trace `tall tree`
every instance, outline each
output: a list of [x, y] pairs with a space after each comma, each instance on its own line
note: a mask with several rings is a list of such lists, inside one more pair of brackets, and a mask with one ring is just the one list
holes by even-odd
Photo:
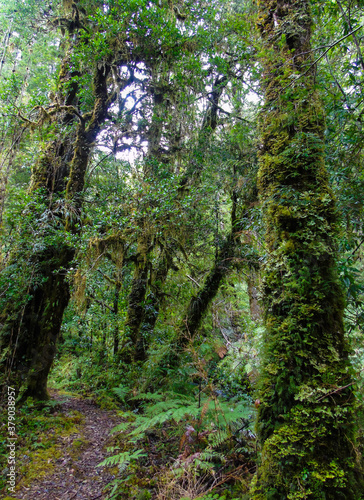
[[337, 232], [337, 214], [324, 163], [324, 139], [325, 119], [315, 80], [316, 71], [310, 44], [312, 20], [308, 0], [264, 0], [259, 3], [258, 25], [263, 39], [264, 53], [262, 60], [264, 71], [265, 104], [260, 119], [261, 140], [258, 179], [266, 226], [266, 240], [269, 254], [263, 283], [266, 329], [258, 427], [262, 448], [262, 461], [253, 490], [253, 499], [313, 498], [318, 499], [357, 499], [361, 495], [355, 471], [355, 437], [354, 414], [355, 400], [343, 324], [344, 301], [336, 270], [335, 240]]
[[[75, 255], [75, 241], [72, 235], [77, 235], [81, 224], [82, 204], [82, 194], [87, 164], [98, 133], [107, 116], [108, 107], [112, 101], [108, 84], [111, 68], [110, 57], [104, 56], [90, 67], [83, 65], [83, 73], [78, 70], [75, 55], [80, 39], [80, 31], [85, 28], [78, 5], [65, 2], [63, 17], [57, 17], [55, 22], [68, 32], [70, 36], [58, 77], [58, 88], [53, 102], [46, 107], [38, 107], [38, 121], [33, 126], [51, 122], [48, 129], [51, 138], [33, 167], [29, 196], [30, 202], [23, 213], [23, 221], [20, 226], [16, 243], [7, 258], [3, 260], [1, 272], [2, 300], [2, 310], [0, 318], [1, 332], [0, 344], [2, 357], [1, 362], [6, 381], [21, 391], [23, 397], [31, 396], [38, 399], [47, 399], [46, 383], [48, 374], [53, 361], [64, 310], [68, 303], [69, 293], [66, 272]], [[90, 79], [91, 87], [87, 102], [82, 102], [78, 80], [82, 76]]]

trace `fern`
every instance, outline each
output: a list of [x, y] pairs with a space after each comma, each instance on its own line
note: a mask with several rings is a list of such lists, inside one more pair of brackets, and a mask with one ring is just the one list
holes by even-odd
[[148, 456], [143, 452], [144, 450], [139, 449], [132, 453], [125, 452], [109, 457], [105, 459], [100, 463], [96, 466], [101, 467], [106, 466], [111, 467], [117, 465], [123, 470], [129, 465], [131, 461], [134, 461], [146, 456]]
[[[128, 431], [133, 422], [127, 421], [119, 424], [113, 428], [112, 428], [111, 432], [112, 434], [118, 432], [123, 432]], [[123, 416], [130, 414], [128, 413], [123, 413]]]
[[205, 473], [215, 474], [214, 467], [217, 462], [225, 463], [226, 461], [224, 454], [219, 452], [211, 451], [204, 451], [206, 452], [201, 452], [197, 454], [193, 458], [193, 462], [196, 468]]
[[146, 408], [145, 413], [147, 415], [151, 417], [155, 416], [162, 413], [167, 412], [173, 411], [177, 409], [181, 408], [182, 404], [179, 400], [170, 400], [168, 401], [161, 401], [152, 406]]
[[142, 437], [147, 430], [163, 425], [166, 421], [173, 421], [177, 423], [187, 417], [196, 418], [200, 415], [201, 409], [196, 406], [196, 403], [187, 406], [183, 405], [183, 402], [176, 400], [170, 400], [168, 401], [160, 402], [147, 409], [145, 415], [138, 416], [133, 424], [134, 428], [129, 435]]
[[212, 451], [206, 451], [200, 453], [199, 458], [201, 461], [210, 462], [225, 462], [225, 458], [223, 454], [218, 452]]
[[[129, 437], [143, 438], [147, 431], [161, 426], [167, 422], [173, 422], [177, 424], [186, 419], [203, 420], [205, 427], [213, 425], [215, 429], [230, 429], [235, 423], [235, 429], [241, 425], [242, 419], [247, 419], [251, 418], [252, 409], [243, 403], [236, 405], [225, 402], [218, 403], [210, 398], [204, 398], [200, 407], [188, 396], [165, 400], [168, 394], [156, 394], [146, 393], [140, 395], [140, 398], [158, 401], [154, 404], [150, 404], [145, 407], [144, 415], [136, 415], [132, 412], [126, 412], [122, 415], [128, 417], [129, 421], [121, 423], [112, 430], [113, 433], [118, 432], [129, 432]], [[211, 437], [216, 443], [218, 438], [215, 433], [215, 438]], [[224, 440], [228, 435], [227, 432]], [[134, 398], [139, 399], [139, 396]]]
[[153, 393], [147, 392], [149, 393], [137, 393], [139, 394], [128, 399], [132, 400], [160, 400], [164, 399], [164, 394], [158, 393], [160, 392]]
[[122, 402], [125, 402], [127, 394], [130, 392], [130, 388], [125, 386], [121, 384], [120, 386], [112, 389], [113, 391], [119, 398]]
[[208, 437], [209, 447], [209, 449], [217, 448], [221, 446], [225, 441], [231, 438], [231, 433], [229, 430], [225, 429], [226, 430], [219, 430], [215, 433], [211, 433]]
[[[123, 432], [126, 440], [136, 448], [142, 448], [140, 443], [149, 431], [162, 428], [171, 435], [183, 433], [185, 425], [180, 423], [188, 424], [187, 428], [180, 441], [180, 459], [176, 462], [183, 466], [181, 471], [191, 464], [200, 473], [216, 475], [216, 466], [220, 471], [232, 461], [227, 458], [227, 446], [235, 457], [237, 445], [235, 436], [239, 434], [242, 429], [247, 429], [252, 420], [253, 411], [251, 405], [251, 401], [247, 399], [236, 403], [219, 400], [214, 396], [201, 395], [198, 403], [194, 396], [167, 391], [154, 393], [144, 392], [128, 399], [140, 402], [142, 409], [141, 413], [130, 411], [119, 414], [128, 420], [113, 428], [113, 432]], [[147, 455], [141, 449], [131, 453], [121, 453], [104, 460], [100, 465], [117, 465], [121, 471], [125, 470], [131, 462]], [[168, 428], [165, 424], [174, 424]]]
[[220, 427], [225, 427], [230, 425], [242, 419], [247, 420], [251, 420], [253, 409], [244, 402], [234, 405], [228, 402], [219, 402], [218, 409], [221, 410], [217, 412], [217, 422]]
[[212, 463], [208, 461], [201, 460], [200, 458], [196, 458], [194, 461], [195, 466], [201, 471], [205, 473], [209, 473], [214, 474], [214, 467]]
[[171, 401], [176, 400], [180, 402], [180, 403], [185, 402], [192, 402], [196, 400], [193, 397], [171, 391], [167, 391], [163, 392], [150, 393], [150, 392], [145, 393], [141, 393], [128, 399], [133, 400], [139, 400], [160, 401]]

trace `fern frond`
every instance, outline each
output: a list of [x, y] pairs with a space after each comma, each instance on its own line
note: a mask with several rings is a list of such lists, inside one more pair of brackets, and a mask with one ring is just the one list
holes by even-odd
[[223, 430], [218, 430], [214, 433], [211, 433], [208, 437], [209, 447], [210, 449], [217, 448], [223, 444], [226, 441], [231, 438], [231, 432], [225, 429]]
[[97, 465], [98, 467], [109, 466], [113, 466], [117, 465], [120, 467], [124, 467], [124, 470], [131, 461], [136, 460], [147, 455], [140, 449], [132, 453], [128, 452], [124, 452], [105, 459]]
[[119, 385], [121, 386], [112, 389], [113, 392], [119, 397], [121, 401], [125, 402], [126, 397], [129, 392], [130, 392], [130, 388], [122, 385]]
[[214, 469], [213, 465], [209, 462], [204, 461], [197, 458], [194, 460], [195, 466], [196, 466], [202, 471], [206, 473], [209, 473], [214, 474]]
[[153, 393], [149, 392], [145, 393], [140, 393], [128, 399], [132, 400], [136, 400], [157, 401], [168, 401], [177, 399], [178, 401], [183, 402], [190, 401], [190, 402], [195, 400], [195, 398], [188, 395], [182, 394], [177, 393], [172, 391], [167, 391], [161, 392], [160, 391]]
[[202, 461], [209, 462], [225, 462], [225, 457], [223, 453], [220, 453], [212, 450], [210, 451], [201, 452], [199, 457]]
[[152, 418], [140, 416], [137, 421], [137, 425], [130, 433], [130, 435], [135, 436], [142, 436], [148, 430], [154, 427], [161, 425], [165, 422], [171, 419], [171, 410], [170, 410], [163, 413], [156, 415]]
[[236, 405], [229, 404], [228, 402], [220, 402], [219, 405], [218, 411], [216, 416], [216, 420], [219, 426], [224, 427], [229, 425], [242, 419], [251, 419], [252, 414], [252, 410], [251, 406], [247, 406], [244, 402]]
[[146, 392], [148, 393], [139, 393], [136, 395], [128, 399], [133, 400], [151, 400], [149, 401], [156, 400], [158, 401], [166, 399], [165, 398], [165, 393], [155, 392], [157, 393]]
[[182, 407], [176, 409], [172, 414], [172, 419], [177, 423], [179, 422], [187, 416], [190, 417], [195, 418], [199, 417], [201, 412], [201, 408], [198, 408], [195, 403], [194, 405], [186, 406], [180, 406]]
[[127, 421], [119, 424], [110, 430], [112, 434], [118, 432], [124, 432], [128, 430], [129, 430], [130, 426], [133, 425], [133, 422]]
[[175, 399], [176, 400], [161, 401], [152, 406], [148, 407], [145, 411], [146, 415], [152, 416], [181, 407], [181, 403], [180, 401]]

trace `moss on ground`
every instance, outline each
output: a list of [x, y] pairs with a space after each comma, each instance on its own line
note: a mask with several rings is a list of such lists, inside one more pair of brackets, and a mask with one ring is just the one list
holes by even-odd
[[[84, 421], [82, 414], [77, 411], [66, 413], [61, 412], [59, 403], [53, 401], [41, 407], [33, 404], [29, 399], [26, 404], [16, 411], [16, 429], [17, 434], [16, 449], [16, 470], [17, 490], [21, 487], [26, 487], [34, 481], [49, 475], [55, 471], [57, 465], [56, 461], [63, 456], [64, 443], [61, 442], [74, 434], [79, 434]], [[8, 470], [6, 448], [0, 456], [1, 466], [3, 473], [1, 477], [5, 478]], [[5, 494], [6, 490], [6, 484], [4, 479], [0, 483], [0, 493]], [[80, 438], [76, 443], [75, 453], [80, 451]], [[1, 425], [5, 425], [4, 415]], [[6, 434], [3, 439], [5, 444]]]

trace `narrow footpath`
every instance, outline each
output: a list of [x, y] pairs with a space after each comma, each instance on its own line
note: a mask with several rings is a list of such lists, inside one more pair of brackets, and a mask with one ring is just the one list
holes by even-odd
[[[65, 439], [61, 438], [59, 444], [62, 450], [62, 458], [52, 458], [55, 472], [35, 481], [27, 487], [21, 486], [14, 498], [29, 500], [93, 500], [106, 498], [105, 486], [113, 480], [114, 476], [111, 469], [96, 466], [109, 455], [106, 450], [110, 440], [109, 434], [111, 429], [117, 425], [117, 421], [114, 412], [100, 409], [93, 403], [82, 398], [60, 395], [54, 391], [50, 391], [52, 399], [60, 401], [60, 410], [64, 413], [77, 411], [82, 415], [83, 421], [80, 425], [79, 432], [73, 433]], [[75, 442], [78, 446], [75, 450]]]

